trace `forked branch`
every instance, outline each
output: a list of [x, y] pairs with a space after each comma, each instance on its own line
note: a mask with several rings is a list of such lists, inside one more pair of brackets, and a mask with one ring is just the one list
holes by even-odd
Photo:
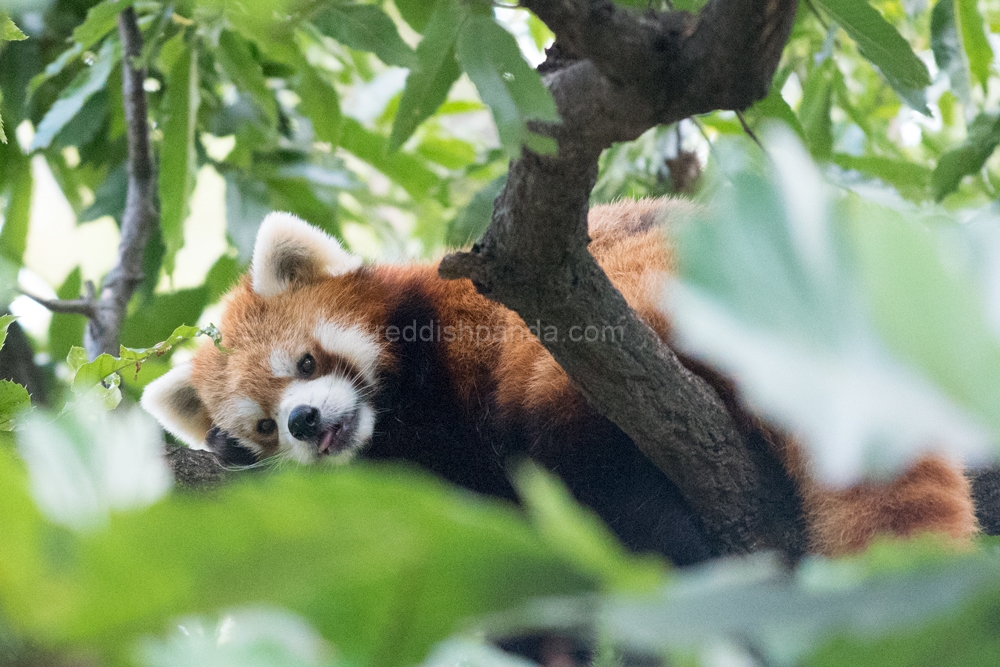
[[496, 201], [491, 226], [473, 250], [444, 258], [439, 271], [445, 278], [470, 278], [481, 293], [515, 310], [524, 320], [567, 329], [575, 324], [623, 327], [623, 342], [582, 345], [563, 340], [543, 343], [592, 405], [619, 426], [676, 483], [699, 517], [718, 555], [744, 553], [766, 546], [798, 554], [804, 542], [798, 525], [776, 525], [768, 510], [767, 468], [748, 447], [720, 399], [708, 385], [682, 365], [675, 354], [631, 310], [586, 249], [588, 203], [601, 151], [615, 142], [634, 139], [652, 126], [717, 109], [743, 109], [766, 94], [795, 16], [797, 0], [712, 0], [697, 17], [683, 12], [633, 14], [606, 0], [524, 0], [522, 4], [537, 14], [556, 34], [556, 46], [542, 70], [563, 119], [561, 125], [534, 128], [558, 139], [558, 155], [541, 156], [526, 150], [511, 166], [506, 187]]

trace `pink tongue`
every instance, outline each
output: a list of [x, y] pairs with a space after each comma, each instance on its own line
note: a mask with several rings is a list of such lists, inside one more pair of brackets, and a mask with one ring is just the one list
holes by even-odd
[[335, 433], [333, 429], [329, 429], [324, 433], [319, 446], [319, 452], [322, 454], [329, 454], [332, 441], [334, 437]]

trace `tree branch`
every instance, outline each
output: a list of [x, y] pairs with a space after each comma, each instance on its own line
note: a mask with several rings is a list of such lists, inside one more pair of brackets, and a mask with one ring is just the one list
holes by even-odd
[[632, 140], [656, 124], [673, 122], [694, 114], [721, 108], [742, 109], [765, 95], [794, 19], [796, 0], [712, 0], [697, 17], [681, 12], [631, 14], [607, 0], [525, 0], [521, 3], [536, 13], [556, 34], [558, 63], [542, 68], [562, 118], [561, 125], [533, 128], [557, 138], [559, 149], [556, 156], [540, 156], [526, 150], [511, 166], [506, 187], [496, 201], [491, 227], [472, 251], [444, 258], [439, 273], [446, 278], [470, 278], [483, 294], [513, 309], [525, 320], [566, 329], [575, 325], [622, 326], [623, 341], [581, 345], [566, 341], [542, 342], [594, 408], [618, 425], [675, 482], [700, 518], [717, 555], [744, 553], [763, 547], [777, 547], [797, 555], [805, 542], [795, 518], [772, 516], [768, 465], [747, 444], [727, 408], [706, 382], [691, 372], [630, 308], [587, 251], [587, 211], [601, 151], [616, 141]]
[[85, 344], [88, 355], [92, 359], [102, 353], [118, 354], [119, 336], [130, 299], [142, 279], [142, 265], [146, 243], [152, 230], [160, 223], [155, 203], [155, 174], [150, 147], [146, 99], [143, 84], [146, 77], [146, 69], [134, 67], [142, 51], [142, 40], [134, 10], [130, 6], [118, 15], [118, 29], [123, 48], [123, 91], [128, 147], [128, 181], [125, 210], [122, 217], [118, 262], [106, 277], [86, 331]]
[[97, 301], [93, 298], [84, 298], [72, 300], [52, 299], [46, 299], [42, 298], [23, 290], [19, 290], [20, 293], [51, 311], [55, 313], [81, 315], [85, 316], [89, 318], [94, 316], [97, 311]]

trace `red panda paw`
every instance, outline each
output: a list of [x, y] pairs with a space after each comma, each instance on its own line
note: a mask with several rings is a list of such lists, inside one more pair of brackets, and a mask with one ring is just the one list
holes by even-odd
[[813, 551], [830, 556], [839, 556], [863, 550], [876, 536], [908, 537], [927, 532], [949, 536], [962, 543], [967, 542], [978, 530], [969, 484], [960, 468], [937, 456], [924, 456], [900, 477], [890, 482], [863, 483], [845, 490], [830, 490], [813, 486], [804, 490], [803, 499]]

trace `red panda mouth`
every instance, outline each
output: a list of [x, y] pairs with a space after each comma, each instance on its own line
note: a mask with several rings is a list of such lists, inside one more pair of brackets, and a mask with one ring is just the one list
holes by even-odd
[[318, 439], [317, 449], [320, 456], [325, 456], [338, 454], [348, 449], [352, 441], [353, 430], [352, 426], [353, 420], [349, 419], [339, 421], [331, 425], [321, 432]]

